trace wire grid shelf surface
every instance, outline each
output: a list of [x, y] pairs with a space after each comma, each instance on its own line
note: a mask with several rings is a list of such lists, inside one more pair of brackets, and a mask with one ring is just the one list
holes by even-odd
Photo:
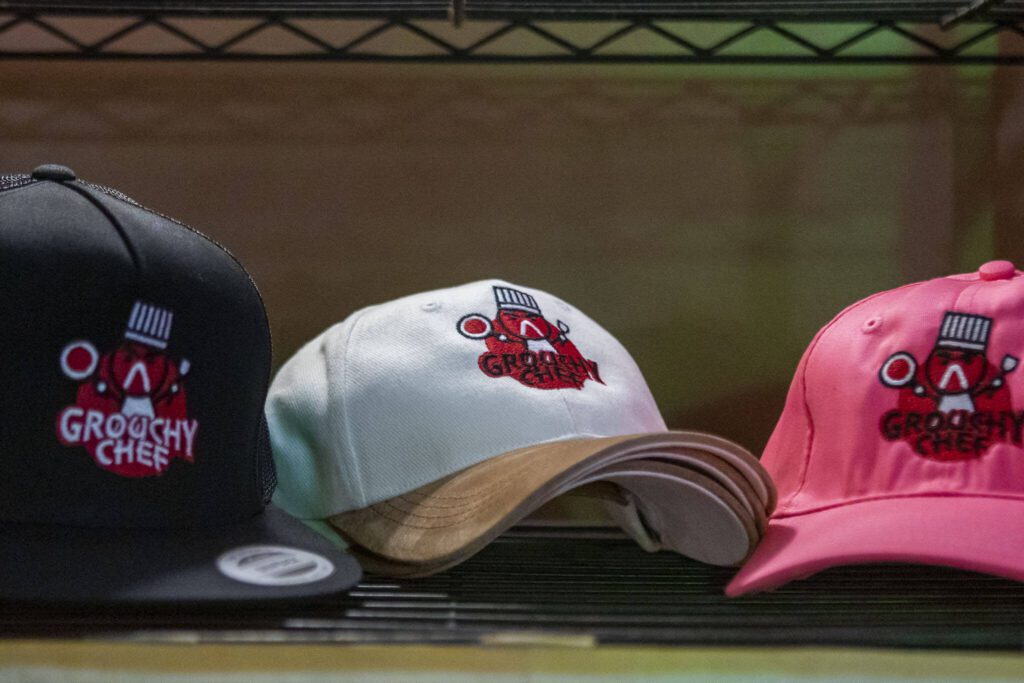
[[539, 638], [577, 636], [608, 644], [724, 645], [832, 645], [1021, 650], [1024, 636], [1024, 584], [951, 569], [906, 565], [887, 565], [837, 568], [769, 593], [730, 600], [721, 591], [735, 570], [706, 566], [670, 553], [649, 554], [616, 533], [599, 534], [567, 530], [518, 529], [502, 537], [468, 562], [433, 577], [403, 580], [370, 577], [343, 596], [298, 605], [252, 604], [228, 607], [44, 608], [13, 604], [0, 606], [0, 631], [7, 636], [95, 636], [180, 639], [183, 634], [206, 641], [267, 640], [282, 641], [463, 644], [495, 641], [504, 635], [528, 633]]
[[945, 0], [880, 3], [862, 0], [824, 2], [763, 0], [604, 2], [597, 0], [557, 0], [514, 2], [507, 0], [469, 0], [453, 3], [430, 0], [288, 2], [167, 0], [33, 2], [0, 0], [0, 58], [398, 61], [455, 62], [601, 62], [614, 63], [675, 62], [808, 63], [1024, 63], [1024, 0], [978, 0], [972, 3]]

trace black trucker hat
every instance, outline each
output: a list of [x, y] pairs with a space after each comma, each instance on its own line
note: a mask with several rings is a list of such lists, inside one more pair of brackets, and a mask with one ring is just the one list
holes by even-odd
[[276, 483], [263, 411], [271, 364], [270, 330], [261, 297], [247, 272], [224, 248], [189, 227], [143, 207], [116, 191], [81, 181], [66, 167], [46, 164], [29, 175], [0, 175], [0, 341], [3, 359], [0, 370], [0, 599], [62, 601], [212, 601], [311, 597], [341, 591], [359, 580], [359, 565], [336, 545], [268, 503]]

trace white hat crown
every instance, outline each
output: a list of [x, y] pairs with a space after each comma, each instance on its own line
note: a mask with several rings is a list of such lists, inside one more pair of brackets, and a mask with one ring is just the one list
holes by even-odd
[[[485, 281], [418, 294], [357, 311], [308, 343], [286, 362], [272, 383], [266, 408], [279, 481], [275, 501], [296, 516], [320, 519], [396, 497], [500, 454], [539, 443], [566, 439], [665, 431], [664, 423], [636, 363], [614, 337], [579, 310], [544, 292], [499, 281]], [[515, 342], [488, 335], [484, 321], [493, 319], [502, 306], [543, 311], [546, 319], [565, 321], [573, 349], [594, 367], [579, 387], [545, 388], [527, 385], [506, 374], [496, 375], [489, 361], [514, 363], [561, 362], [564, 374], [573, 369], [570, 356], [555, 359], [551, 351], [509, 350]], [[461, 334], [459, 323], [469, 317], [479, 321], [480, 335]]]

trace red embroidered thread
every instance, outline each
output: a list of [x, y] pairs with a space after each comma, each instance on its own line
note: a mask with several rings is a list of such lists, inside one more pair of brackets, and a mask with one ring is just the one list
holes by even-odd
[[188, 359], [174, 360], [165, 352], [173, 319], [171, 311], [137, 301], [131, 313], [124, 339], [117, 348], [101, 356], [93, 344], [86, 340], [73, 341], [64, 348], [59, 362], [67, 378], [80, 382], [74, 404], [66, 407], [57, 415], [56, 435], [63, 446], [83, 446], [98, 466], [120, 476], [136, 478], [162, 475], [174, 459], [193, 460], [199, 421], [188, 418], [186, 393], [183, 382], [190, 368]]
[[582, 389], [587, 379], [602, 383], [597, 362], [587, 359], [568, 338], [570, 328], [560, 319], [554, 325], [544, 317], [534, 297], [522, 291], [507, 287], [493, 286], [498, 314], [492, 318], [476, 313], [469, 314], [460, 319], [457, 325], [458, 332], [469, 339], [486, 341], [487, 351], [478, 358], [478, 366], [485, 375], [497, 378], [509, 376], [526, 386], [542, 389]]
[[1006, 353], [996, 366], [986, 356], [993, 319], [969, 313], [945, 312], [935, 345], [921, 364], [910, 352], [902, 351], [892, 354], [879, 369], [879, 379], [885, 386], [899, 390], [898, 407], [883, 414], [878, 425], [884, 438], [891, 441], [903, 440], [910, 444], [917, 455], [937, 461], [958, 461], [980, 458], [993, 443], [1001, 441], [1021, 445], [1024, 426], [1024, 411], [1015, 410], [1005, 378], [1018, 367], [1019, 359]]

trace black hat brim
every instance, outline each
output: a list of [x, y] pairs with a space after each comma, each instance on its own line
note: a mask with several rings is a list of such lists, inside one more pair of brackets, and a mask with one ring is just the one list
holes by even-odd
[[[179, 529], [104, 529], [7, 523], [0, 526], [0, 599], [52, 603], [139, 603], [224, 602], [307, 599], [341, 592], [357, 583], [362, 576], [358, 563], [343, 549], [279, 509], [272, 506], [245, 522], [225, 526]], [[218, 559], [230, 551], [247, 546], [281, 546], [305, 551], [329, 560], [334, 570], [317, 580], [287, 585], [259, 585], [230, 578], [218, 566]], [[318, 574], [326, 573], [321, 562]]]

